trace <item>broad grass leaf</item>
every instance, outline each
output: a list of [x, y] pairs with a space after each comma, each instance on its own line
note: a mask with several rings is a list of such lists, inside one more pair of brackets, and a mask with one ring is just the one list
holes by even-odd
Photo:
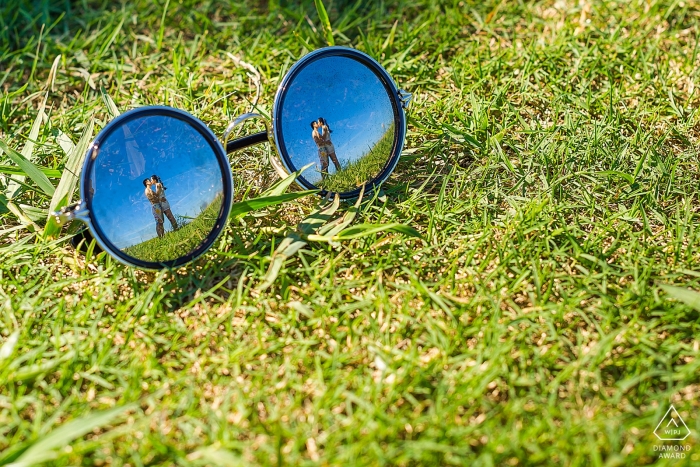
[[46, 219], [46, 210], [44, 209], [25, 204], [18, 204], [19, 207], [23, 212], [26, 216], [34, 222], [43, 224]]
[[78, 144], [73, 147], [67, 158], [61, 179], [60, 180], [50, 203], [48, 215], [44, 232], [44, 237], [49, 238], [53, 237], [59, 233], [61, 229], [55, 218], [51, 213], [69, 204], [73, 196], [77, 183], [79, 170], [82, 164], [92, 137], [94, 122], [91, 118]]
[[7, 209], [17, 217], [22, 224], [28, 225], [32, 228], [29, 230], [37, 231], [41, 228], [25, 214], [14, 202], [7, 200], [6, 205]]
[[257, 198], [236, 203], [233, 204], [231, 211], [230, 217], [238, 217], [249, 212], [281, 204], [316, 193], [317, 192], [313, 190], [299, 192], [282, 194], [274, 196], [269, 196]]
[[421, 234], [415, 229], [406, 225], [398, 223], [390, 223], [386, 224], [361, 224], [349, 228], [339, 232], [335, 239], [344, 240], [360, 238], [372, 235], [381, 232], [391, 232], [400, 233], [407, 236], [417, 238], [422, 238]]
[[3, 214], [9, 212], [8, 205], [7, 207], [8, 201], [4, 194], [0, 193], [0, 214]]
[[327, 236], [332, 238], [334, 236], [351, 224], [359, 211], [359, 207], [362, 201], [364, 195], [365, 185], [363, 185], [360, 193], [356, 202], [343, 216], [343, 217], [318, 229], [318, 234]]
[[[36, 184], [46, 195], [51, 196], [55, 193], [55, 189], [44, 173], [24, 156], [8, 146], [3, 140], [0, 140], [0, 147], [14, 163], [18, 165]], [[17, 189], [12, 192], [8, 198], [12, 198], [14, 194], [16, 194], [20, 185], [17, 183]], [[7, 192], [10, 192], [9, 187]]]
[[314, 163], [308, 164], [300, 169], [275, 183], [261, 194], [261, 197], [266, 197], [280, 195], [284, 193], [287, 189], [287, 188], [293, 184], [298, 176], [304, 171], [315, 164]]
[[56, 137], [56, 141], [62, 149], [65, 155], [69, 155], [75, 146], [75, 145], [69, 137], [63, 132], [59, 130], [58, 132], [58, 136]]
[[272, 256], [272, 260], [264, 277], [261, 283], [257, 288], [257, 290], [263, 291], [271, 285], [277, 277], [285, 261], [296, 253], [308, 243], [294, 233], [290, 233], [280, 244]]
[[16, 459], [13, 463], [8, 465], [8, 467], [27, 467], [35, 465], [58, 458], [60, 453], [56, 451], [68, 445], [74, 440], [83, 436], [96, 428], [109, 424], [112, 420], [126, 411], [135, 408], [134, 403], [87, 415], [71, 421], [55, 429], [45, 436], [34, 443]]
[[332, 29], [328, 15], [322, 0], [314, 0], [315, 4], [319, 17], [326, 40], [329, 46], [335, 46]]
[[107, 92], [104, 87], [101, 86], [100, 89], [101, 96], [104, 102], [111, 117], [115, 118], [121, 114], [118, 108], [115, 103], [111, 97]]
[[[26, 172], [19, 167], [12, 166], [8, 166], [0, 165], [0, 173], [11, 175], [16, 175], [27, 176]], [[61, 171], [56, 169], [42, 168], [44, 167], [37, 167], [49, 178], [61, 178]]]
[[[30, 162], [32, 161], [35, 142], [38, 137], [40, 128], [43, 122], [45, 116], [44, 111], [48, 95], [47, 91], [39, 107], [37, 115], [34, 121], [24, 147], [21, 152], [22, 157]], [[8, 198], [11, 199], [17, 196], [21, 188], [21, 184], [20, 183], [24, 181], [24, 176], [13, 176], [8, 184], [5, 192]], [[51, 186], [51, 193], [45, 193], [50, 196], [53, 194], [53, 186]], [[31, 179], [31, 175], [28, 172], [27, 174]]]
[[338, 209], [340, 202], [339, 196], [337, 194], [331, 204], [324, 208], [314, 212], [307, 217], [298, 225], [297, 230], [303, 234], [311, 234], [315, 232], [323, 225], [327, 223], [330, 218]]
[[611, 170], [607, 170], [609, 171], [605, 171], [597, 172], [601, 175], [612, 176], [617, 176], [624, 179], [627, 183], [631, 185], [635, 182], [635, 178], [632, 176], [626, 173], [619, 171]]
[[671, 297], [675, 299], [700, 312], [700, 292], [698, 292], [681, 287], [674, 286], [663, 284], [659, 286]]

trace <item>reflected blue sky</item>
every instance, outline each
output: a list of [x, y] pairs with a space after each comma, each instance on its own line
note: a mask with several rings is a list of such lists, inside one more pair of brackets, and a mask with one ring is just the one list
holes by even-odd
[[[150, 116], [132, 120], [113, 131], [100, 145], [99, 152], [92, 171], [92, 211], [93, 217], [108, 238], [120, 249], [148, 240], [157, 236], [151, 205], [144, 193], [143, 179], [157, 173], [167, 188], [165, 194], [174, 215], [179, 216], [195, 217], [223, 191], [222, 175], [215, 153], [205, 138], [187, 123], [174, 117]], [[166, 230], [170, 229], [169, 221], [165, 219]]]
[[[310, 167], [302, 176], [313, 184], [320, 180], [320, 163], [317, 146], [312, 139], [311, 121], [323, 116], [333, 131], [331, 137], [339, 160], [342, 167], [366, 154], [378, 141], [394, 120], [394, 115], [389, 95], [378, 77], [362, 63], [348, 57], [332, 56], [315, 60], [300, 71], [289, 86], [281, 111], [281, 126], [287, 151], [296, 170], [312, 162], [316, 167]], [[328, 167], [331, 173], [335, 172], [332, 162]]]

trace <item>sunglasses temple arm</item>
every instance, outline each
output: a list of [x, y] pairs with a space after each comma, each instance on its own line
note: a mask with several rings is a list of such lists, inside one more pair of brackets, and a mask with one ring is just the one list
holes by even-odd
[[226, 150], [227, 154], [231, 154], [231, 153], [244, 148], [266, 142], [268, 142], [268, 136], [266, 130], [258, 133], [244, 137], [233, 140], [229, 140], [226, 144]]

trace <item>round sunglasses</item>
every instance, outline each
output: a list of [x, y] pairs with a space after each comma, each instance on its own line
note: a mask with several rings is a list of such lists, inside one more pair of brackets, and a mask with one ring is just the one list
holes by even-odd
[[174, 268], [194, 260], [208, 250], [224, 229], [232, 207], [234, 184], [227, 154], [257, 144], [268, 142], [277, 150], [271, 152], [270, 163], [282, 178], [307, 167], [295, 180], [304, 188], [318, 191], [321, 196], [338, 196], [342, 199], [356, 198], [364, 188], [366, 194], [378, 188], [392, 173], [399, 159], [406, 136], [406, 115], [411, 95], [399, 89], [385, 69], [367, 54], [345, 47], [327, 47], [309, 53], [293, 65], [280, 84], [275, 97], [270, 121], [263, 119], [267, 130], [228, 141], [233, 129], [249, 118], [263, 118], [258, 114], [244, 114], [229, 125], [220, 141], [207, 125], [189, 113], [167, 106], [150, 106], [134, 109], [117, 117], [101, 130], [88, 149], [81, 175], [81, 200], [54, 213], [60, 223], [76, 219], [87, 224], [87, 231], [100, 248], [125, 265], [148, 269]]

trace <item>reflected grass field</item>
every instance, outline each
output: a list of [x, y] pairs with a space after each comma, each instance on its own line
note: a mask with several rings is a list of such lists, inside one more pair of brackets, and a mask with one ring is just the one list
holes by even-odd
[[317, 183], [317, 187], [333, 192], [339, 192], [350, 191], [360, 187], [364, 183], [376, 177], [381, 171], [385, 165], [391, 152], [394, 142], [394, 124], [392, 123], [379, 141], [356, 161], [347, 163], [340, 158], [342, 170], [329, 175]]
[[[211, 232], [221, 209], [222, 197], [218, 195], [213, 202], [208, 206], [195, 218], [175, 231], [167, 231], [162, 239], [157, 237], [123, 249], [123, 253], [141, 260], [154, 262], [169, 261], [185, 255], [194, 250]], [[179, 222], [185, 218], [177, 216]], [[167, 219], [165, 225], [169, 225]]]

